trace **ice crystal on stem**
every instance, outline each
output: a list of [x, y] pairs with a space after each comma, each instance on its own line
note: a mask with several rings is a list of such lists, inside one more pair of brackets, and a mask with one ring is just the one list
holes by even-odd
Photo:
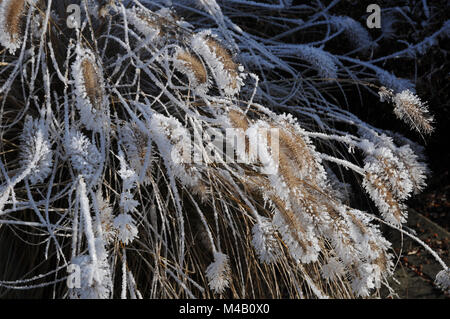
[[255, 249], [258, 254], [260, 261], [266, 263], [271, 263], [276, 261], [279, 256], [281, 252], [278, 246], [278, 241], [275, 236], [275, 230], [270, 220], [266, 218], [261, 217], [259, 222], [254, 225], [252, 231], [253, 236], [252, 243]]
[[94, 263], [89, 255], [80, 255], [75, 257], [71, 260], [72, 265], [78, 266], [79, 268], [80, 280], [80, 287], [73, 287], [69, 293], [69, 297], [73, 299], [107, 299], [111, 297], [112, 288], [111, 271], [109, 266], [107, 253], [103, 246], [103, 242], [97, 238], [96, 242], [97, 252], [97, 261]]
[[67, 152], [70, 157], [72, 165], [75, 169], [87, 179], [91, 179], [99, 168], [99, 166], [101, 159], [101, 155], [95, 145], [81, 132], [76, 130], [71, 130], [66, 140], [66, 144]]
[[123, 189], [121, 193], [120, 201], [120, 205], [124, 212], [126, 213], [134, 211], [139, 204], [139, 202], [135, 200], [132, 191], [137, 181], [137, 176], [134, 170], [131, 169], [126, 162], [122, 151], [120, 151], [119, 156], [120, 166], [120, 170], [117, 172], [122, 179], [123, 183]]
[[136, 238], [138, 237], [138, 231], [133, 218], [129, 214], [123, 213], [114, 218], [113, 223], [114, 227], [117, 231], [117, 236], [120, 242], [126, 245], [130, 243]]
[[22, 158], [21, 163], [23, 167], [29, 170], [28, 178], [31, 184], [35, 184], [39, 181], [41, 182], [50, 174], [52, 166], [52, 152], [48, 135], [47, 126], [43, 120], [33, 120], [29, 115], [26, 119], [21, 137], [21, 142]]
[[408, 90], [398, 93], [393, 97], [393, 101], [395, 104], [394, 112], [397, 117], [402, 120], [409, 124], [414, 128], [421, 132], [426, 134], [430, 134], [434, 129], [432, 125], [433, 121], [433, 117], [429, 115], [429, 111], [427, 106], [421, 101], [419, 97]]
[[389, 149], [381, 148], [374, 152], [374, 154], [369, 156], [365, 159], [366, 164], [364, 168], [365, 170], [365, 176], [363, 184], [372, 199], [380, 210], [384, 218], [389, 222], [395, 224], [400, 224], [406, 222], [406, 216], [405, 207], [402, 201], [406, 199], [410, 194], [413, 186], [407, 172], [404, 168], [402, 163], [397, 160]]
[[214, 252], [214, 262], [209, 265], [206, 270], [206, 275], [209, 281], [209, 285], [212, 290], [217, 293], [222, 293], [229, 285], [230, 277], [229, 260], [228, 256], [220, 252]]

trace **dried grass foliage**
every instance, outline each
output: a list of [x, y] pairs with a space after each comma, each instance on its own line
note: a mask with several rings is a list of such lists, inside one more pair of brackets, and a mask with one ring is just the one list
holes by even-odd
[[[5, 38], [0, 38], [2, 45], [13, 50], [2, 52], [0, 68], [0, 132], [3, 138], [0, 150], [0, 230], [28, 233], [36, 244], [43, 239], [41, 256], [51, 256], [51, 269], [39, 271], [42, 277], [13, 279], [0, 276], [0, 288], [15, 289], [50, 287], [61, 297], [200, 298], [224, 297], [239, 298], [340, 298], [379, 297], [382, 285], [388, 287], [394, 268], [392, 251], [379, 226], [384, 223], [401, 231], [406, 218], [404, 202], [410, 195], [424, 187], [427, 170], [417, 146], [358, 119], [332, 97], [335, 90], [353, 94], [351, 82], [373, 92], [378, 85], [366, 81], [371, 74], [374, 83], [394, 81], [402, 90], [380, 89], [380, 96], [395, 105], [394, 114], [422, 132], [432, 132], [426, 106], [406, 85], [374, 63], [357, 60], [358, 47], [347, 56], [323, 50], [313, 41], [326, 42], [341, 35], [333, 28], [338, 23], [355, 27], [356, 20], [336, 18], [314, 4], [292, 10], [244, 1], [229, 2], [201, 1], [198, 9], [174, 0], [173, 8], [149, 4], [146, 10], [137, 3], [129, 6], [113, 1], [83, 18], [82, 29], [69, 30], [56, 22], [64, 20], [44, 6], [37, 9], [17, 0], [0, 18], [0, 22], [10, 27], [10, 34], [19, 34], [24, 13], [41, 22], [41, 28], [29, 28], [28, 38], [23, 39], [24, 55], [19, 55]], [[230, 129], [236, 129], [245, 146], [243, 150], [233, 148], [234, 161], [227, 161], [222, 147], [210, 143], [206, 137], [212, 132], [229, 144], [225, 134]], [[258, 31], [244, 24], [241, 28], [233, 22], [240, 11], [252, 17], [260, 15], [280, 35], [264, 39]], [[82, 288], [68, 289], [51, 270], [65, 270], [71, 262], [82, 268]], [[358, 197], [366, 191], [380, 212], [355, 210], [349, 192]], [[289, 43], [289, 35], [299, 27], [310, 43]], [[373, 39], [346, 29], [345, 36], [367, 44]], [[186, 146], [190, 155], [200, 153], [200, 161], [182, 162]], [[313, 10], [318, 20], [300, 24], [297, 14], [308, 21]], [[250, 152], [256, 148], [263, 150], [259, 158]], [[53, 1], [55, 12], [61, 11], [61, 4]], [[29, 259], [30, 264], [38, 264], [38, 256]], [[263, 135], [269, 129], [279, 132], [274, 135]], [[445, 271], [448, 267], [435, 255]]]

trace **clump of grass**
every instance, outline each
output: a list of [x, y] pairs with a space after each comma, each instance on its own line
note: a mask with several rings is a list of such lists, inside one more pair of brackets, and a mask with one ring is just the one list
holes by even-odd
[[[51, 270], [18, 279], [0, 277], [0, 286], [10, 289], [49, 287], [62, 297], [85, 298], [177, 298], [183, 297], [282, 298], [330, 298], [381, 297], [380, 287], [388, 285], [395, 269], [393, 251], [380, 229], [382, 223], [418, 240], [402, 228], [407, 218], [405, 199], [424, 188], [427, 169], [417, 146], [361, 120], [339, 103], [335, 91], [353, 95], [354, 83], [373, 94], [380, 82], [393, 84], [382, 91], [382, 96], [395, 104], [394, 114], [428, 134], [432, 127], [425, 105], [404, 88], [412, 83], [398, 79], [375, 62], [358, 59], [358, 48], [343, 55], [324, 45], [341, 36], [351, 37], [350, 44], [370, 51], [378, 48], [372, 40], [355, 20], [334, 16], [319, 3], [290, 8], [241, 0], [220, 4], [201, 0], [202, 12], [175, 0], [170, 10], [157, 1], [144, 7], [137, 1], [126, 8], [119, 0], [102, 9], [102, 14], [83, 16], [79, 28], [70, 32], [64, 25], [54, 25], [61, 3], [53, 1], [50, 8], [16, 2], [23, 9], [14, 11], [14, 18], [26, 16], [43, 21], [39, 30], [27, 27], [34, 40], [23, 39], [23, 54], [16, 54], [9, 38], [1, 42], [10, 52], [3, 51], [0, 64], [0, 135], [6, 137], [0, 146], [0, 231], [24, 232], [42, 246], [42, 259], [52, 255]], [[239, 26], [232, 21], [243, 14], [263, 20], [278, 35], [264, 36], [252, 26]], [[355, 197], [367, 192], [379, 210], [372, 213], [354, 207], [349, 182]], [[71, 264], [81, 268], [81, 287], [66, 287], [63, 273]], [[446, 286], [448, 268], [434, 251], [422, 242], [444, 269], [438, 276], [438, 285]], [[0, 1], [0, 26], [12, 26], [4, 23], [11, 1]], [[290, 36], [297, 31], [305, 35], [303, 43], [291, 43]], [[347, 26], [342, 36], [336, 25]], [[28, 263], [39, 264], [39, 260], [29, 258]], [[444, 31], [431, 35], [437, 39]], [[10, 154], [19, 154], [19, 161]]]

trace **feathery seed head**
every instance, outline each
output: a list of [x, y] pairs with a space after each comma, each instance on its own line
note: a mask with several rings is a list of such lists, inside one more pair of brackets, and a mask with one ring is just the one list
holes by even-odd
[[22, 22], [24, 13], [26, 6], [26, 0], [3, 0], [0, 4], [0, 44], [7, 48], [11, 54], [15, 53], [16, 49], [18, 49], [22, 43]]
[[214, 252], [214, 261], [207, 267], [206, 272], [206, 276], [208, 279], [210, 288], [216, 293], [221, 294], [229, 285], [231, 280], [230, 275], [230, 269], [229, 260], [228, 256], [220, 252]]
[[75, 86], [74, 90], [76, 99], [76, 105], [80, 112], [81, 121], [87, 128], [97, 132], [104, 130], [109, 130], [109, 109], [103, 76], [103, 72], [101, 67], [97, 62], [95, 55], [90, 49], [83, 48], [79, 44], [76, 50], [77, 56], [75, 61], [72, 66], [72, 76], [75, 81]]

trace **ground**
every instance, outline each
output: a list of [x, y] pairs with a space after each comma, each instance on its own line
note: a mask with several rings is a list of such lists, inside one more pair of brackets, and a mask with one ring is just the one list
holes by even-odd
[[[428, 252], [418, 244], [412, 240], [406, 237], [402, 239], [399, 233], [395, 231], [391, 231], [388, 236], [394, 243], [394, 249], [397, 255], [401, 255], [401, 257], [396, 259], [399, 263], [394, 276], [399, 283], [392, 282], [392, 286], [401, 298], [450, 298], [449, 294], [444, 293], [434, 285], [434, 279], [437, 273], [442, 269]], [[426, 243], [448, 264], [450, 261], [448, 247], [449, 249], [449, 232], [440, 226], [413, 209], [410, 209], [407, 226], [415, 230], [418, 237]]]

